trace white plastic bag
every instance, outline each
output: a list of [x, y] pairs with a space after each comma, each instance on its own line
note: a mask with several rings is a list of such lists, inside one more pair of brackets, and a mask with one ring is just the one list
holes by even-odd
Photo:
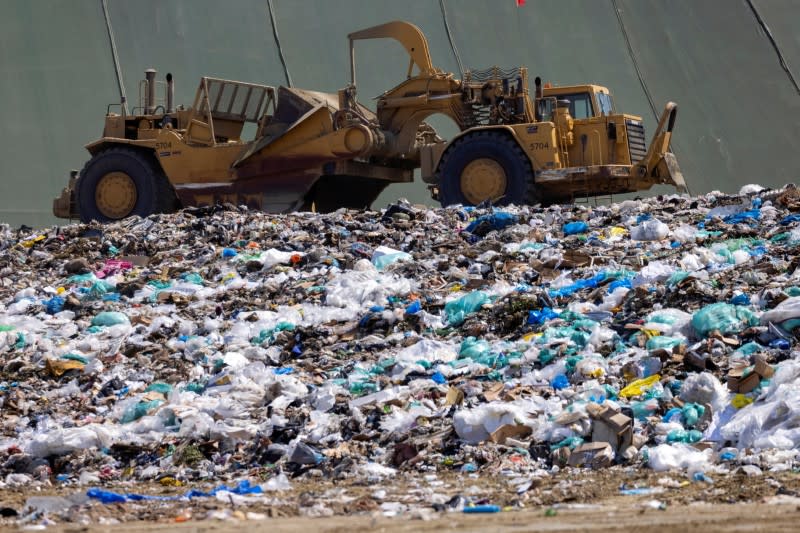
[[651, 220], [646, 220], [637, 226], [631, 229], [631, 239], [638, 241], [659, 241], [667, 238], [670, 234], [669, 226], [656, 219], [649, 219]]
[[456, 413], [453, 421], [455, 430], [459, 437], [468, 443], [475, 444], [487, 440], [491, 434], [503, 425], [521, 423], [528, 421], [527, 417], [520, 407], [514, 403], [492, 402], [470, 409], [463, 409]]
[[685, 469], [691, 474], [698, 472], [703, 472], [708, 469], [711, 465], [710, 461], [712, 453], [711, 449], [701, 451], [691, 446], [681, 443], [673, 444], [661, 444], [655, 447], [647, 449], [648, 461], [648, 466], [656, 471], [664, 471], [681, 469]]
[[798, 318], [800, 318], [800, 296], [794, 296], [784, 300], [772, 309], [768, 310], [761, 315], [760, 320], [762, 326], [771, 323], [779, 324], [787, 320]]

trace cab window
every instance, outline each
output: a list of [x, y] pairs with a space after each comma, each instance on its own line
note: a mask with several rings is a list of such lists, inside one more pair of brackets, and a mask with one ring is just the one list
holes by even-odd
[[574, 94], [558, 95], [559, 100], [565, 99], [570, 101], [569, 110], [571, 116], [576, 119], [582, 119], [594, 117], [591, 95], [588, 93], [572, 93]]
[[613, 102], [610, 94], [599, 92], [598, 91], [597, 96], [601, 115], [608, 116], [614, 114], [613, 107]]

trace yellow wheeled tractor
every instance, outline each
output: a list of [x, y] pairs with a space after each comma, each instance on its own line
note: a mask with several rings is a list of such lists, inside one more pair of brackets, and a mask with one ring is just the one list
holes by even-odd
[[[165, 84], [156, 81], [156, 71], [148, 70], [140, 86], [140, 106], [129, 113], [123, 101], [118, 113], [107, 110], [102, 138], [86, 146], [92, 157], [80, 173], [73, 172], [68, 186], [54, 202], [54, 213], [60, 217], [104, 221], [171, 211], [181, 207], [231, 203], [274, 213], [310, 208], [328, 212], [340, 207], [367, 208], [388, 184], [412, 181], [416, 168], [442, 205], [490, 202], [495, 204], [564, 202], [583, 197], [647, 190], [654, 184], [670, 184], [685, 192], [685, 182], [669, 146], [678, 106], [667, 103], [651, 143], [646, 145], [641, 117], [616, 112], [609, 89], [596, 85], [552, 87], [536, 78], [534, 99], [530, 98], [526, 68], [473, 70], [464, 73], [461, 78], [433, 67], [424, 34], [413, 24], [397, 20], [350, 34], [351, 83], [336, 94], [203, 77], [191, 107], [173, 106], [174, 80], [168, 73]], [[410, 59], [406, 80], [378, 97], [375, 113], [358, 102], [356, 95], [354, 44], [358, 39], [394, 38], [406, 49]], [[460, 133], [447, 142], [424, 120], [435, 114], [448, 115], [459, 127]], [[164, 96], [158, 99], [158, 88], [163, 84]]]

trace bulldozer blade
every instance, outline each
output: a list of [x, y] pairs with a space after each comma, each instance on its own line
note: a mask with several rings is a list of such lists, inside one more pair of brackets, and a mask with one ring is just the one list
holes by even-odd
[[674, 154], [670, 152], [666, 152], [663, 156], [663, 160], [667, 168], [669, 176], [671, 182], [676, 188], [679, 193], [688, 193], [689, 191], [682, 173], [678, 164], [677, 159]]

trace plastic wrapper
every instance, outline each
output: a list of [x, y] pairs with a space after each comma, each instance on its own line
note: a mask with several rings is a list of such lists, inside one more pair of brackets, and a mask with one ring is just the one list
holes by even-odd
[[656, 374], [646, 378], [635, 380], [622, 389], [621, 389], [619, 393], [621, 397], [634, 397], [643, 395], [647, 391], [657, 383], [660, 381], [661, 375]]
[[738, 448], [752, 447], [762, 449], [774, 448], [781, 449], [793, 449], [800, 446], [800, 386], [796, 383], [788, 384], [782, 383], [758, 401], [739, 409], [733, 417], [719, 429], [722, 437], [737, 443]]
[[29, 441], [26, 447], [27, 452], [36, 457], [45, 457], [64, 454], [79, 450], [85, 450], [91, 448], [98, 448], [110, 446], [120, 433], [114, 429], [97, 424], [89, 424], [78, 428], [60, 428], [37, 434]]

